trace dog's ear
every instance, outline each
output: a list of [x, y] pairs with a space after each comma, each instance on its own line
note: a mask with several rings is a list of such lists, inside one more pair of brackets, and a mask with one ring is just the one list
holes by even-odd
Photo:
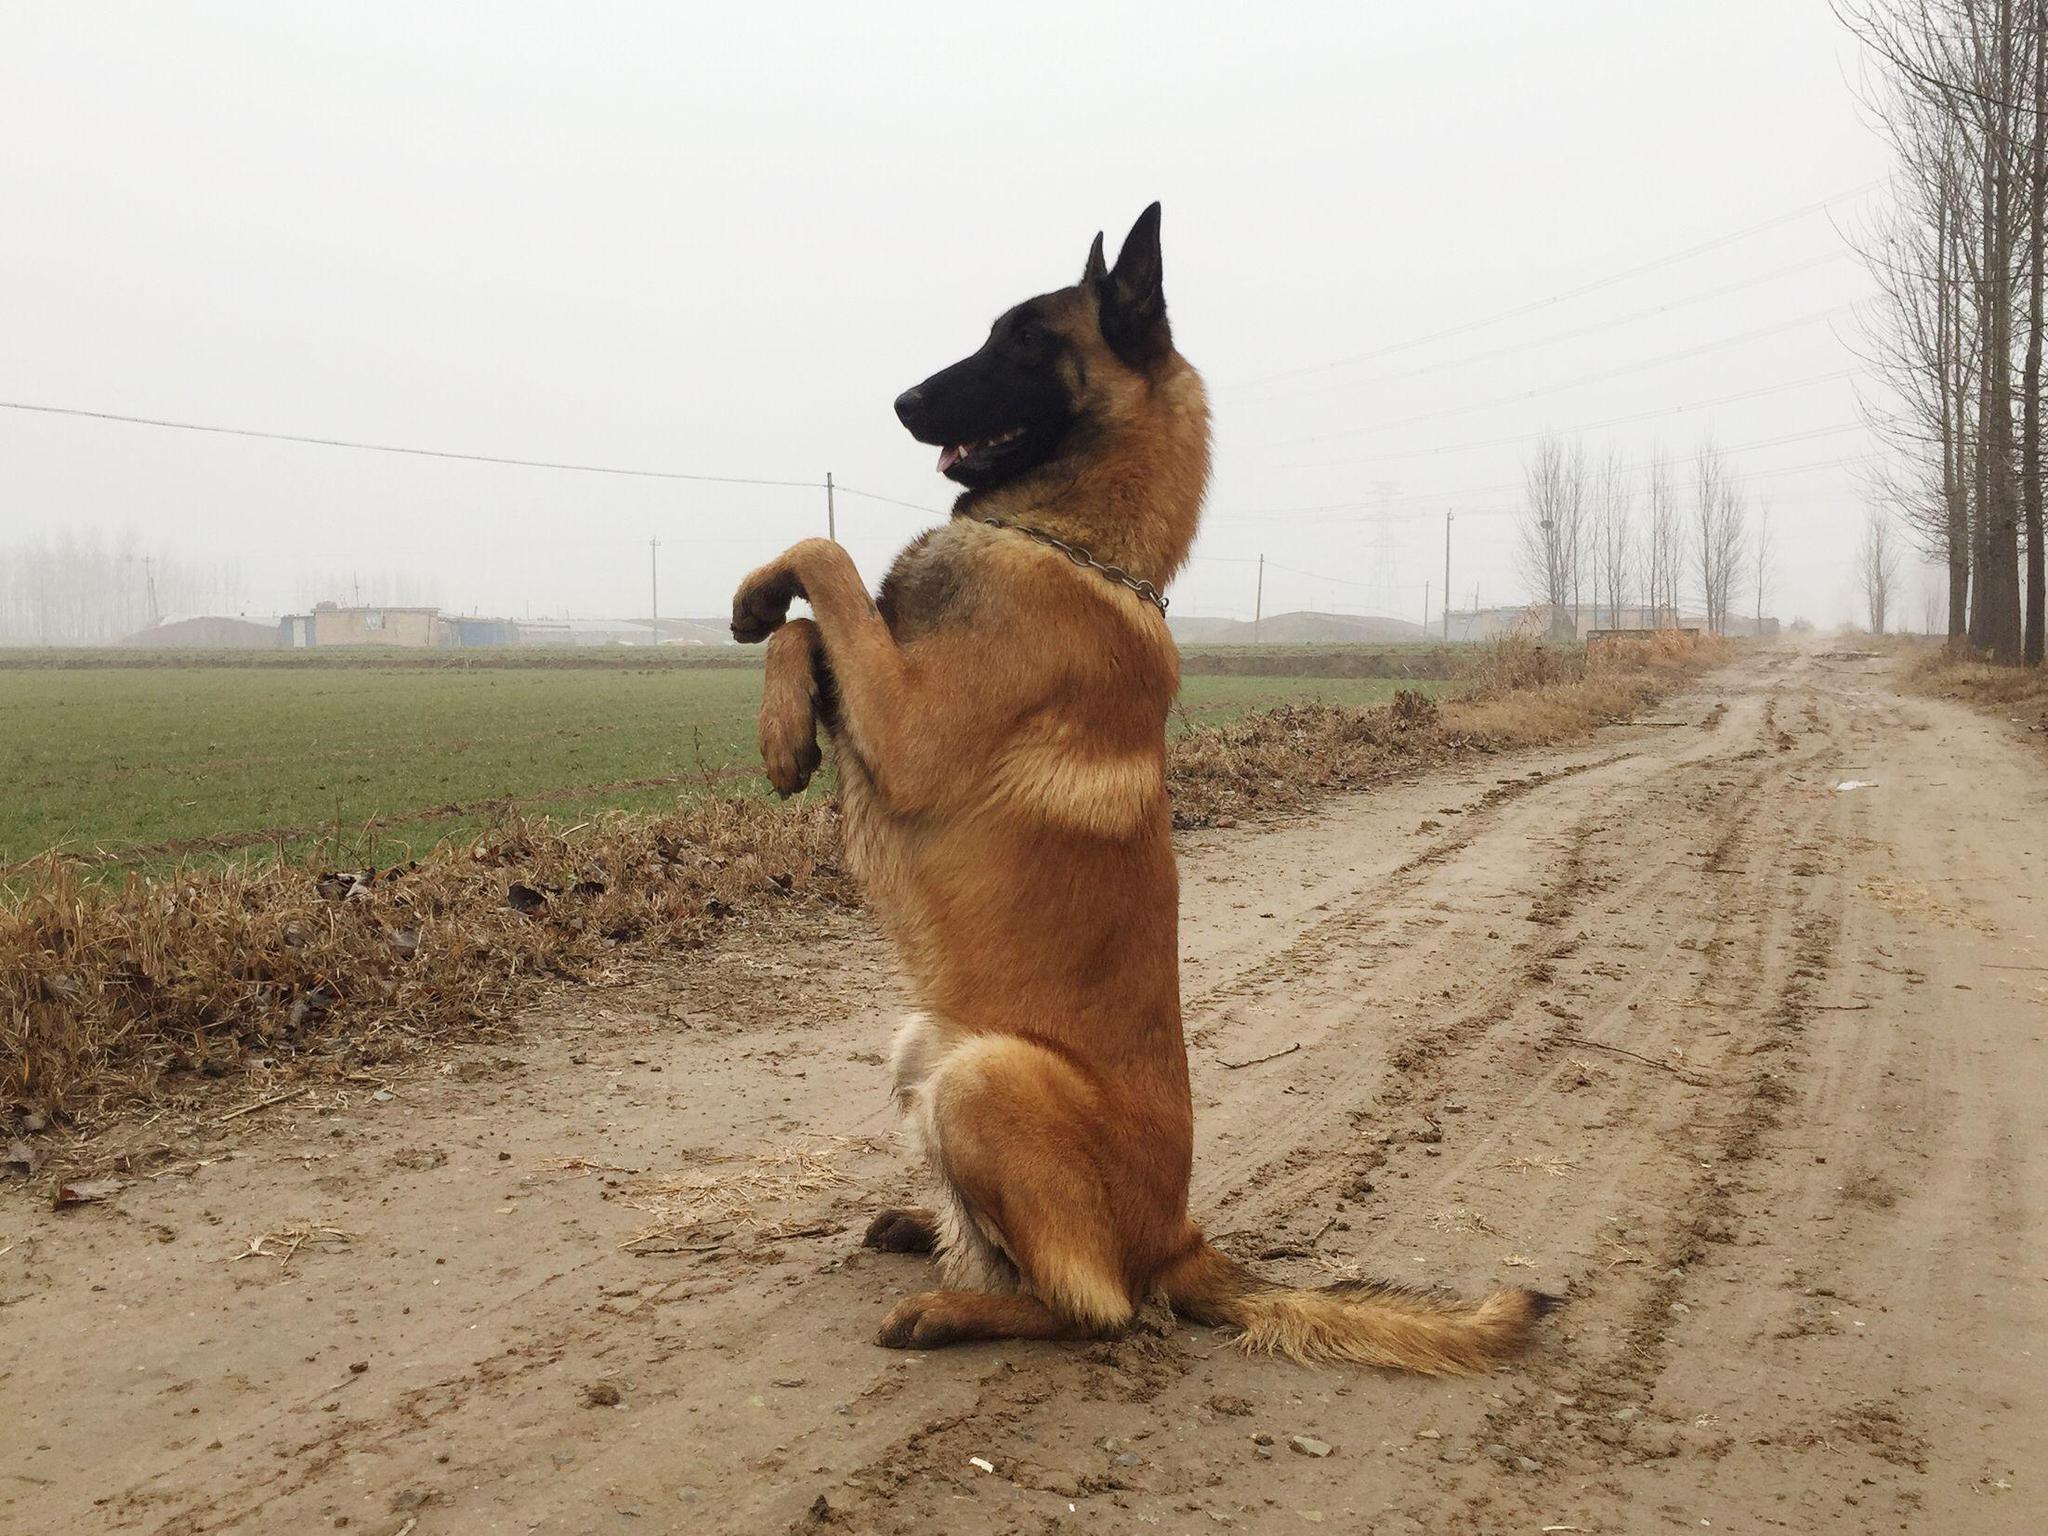
[[[1165, 355], [1172, 347], [1164, 297], [1160, 233], [1161, 207], [1156, 201], [1140, 215], [1126, 239], [1113, 270], [1099, 286], [1099, 314], [1104, 338], [1118, 355], [1133, 366], [1147, 366]], [[1098, 236], [1097, 253], [1090, 265], [1099, 260], [1100, 242]]]
[[1104, 254], [1104, 234], [1098, 230], [1091, 246], [1080, 284], [1099, 292], [1109, 279]]

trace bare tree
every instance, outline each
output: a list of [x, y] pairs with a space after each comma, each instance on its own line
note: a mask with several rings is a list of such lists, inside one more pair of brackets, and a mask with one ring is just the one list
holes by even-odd
[[1948, 622], [1947, 607], [1946, 572], [1940, 564], [1923, 565], [1921, 633], [1931, 636], [1944, 631]]
[[1571, 606], [1570, 629], [1574, 637], [1584, 631], [1584, 604], [1590, 589], [1597, 598], [1597, 583], [1589, 578], [1594, 544], [1590, 506], [1590, 479], [1582, 444], [1574, 441], [1571, 449], [1572, 493], [1560, 506], [1561, 544], [1566, 567]]
[[1693, 563], [1709, 631], [1726, 634], [1730, 602], [1741, 573], [1745, 513], [1733, 477], [1720, 450], [1709, 440], [1703, 444], [1695, 458], [1695, 506], [1691, 535]]
[[232, 564], [201, 565], [143, 549], [131, 534], [109, 541], [98, 532], [67, 530], [53, 537], [0, 550], [0, 644], [97, 645], [113, 643], [166, 617], [200, 613], [235, 614], [244, 602], [240, 570]]
[[1755, 581], [1756, 603], [1755, 617], [1756, 633], [1762, 634], [1763, 613], [1773, 576], [1774, 546], [1772, 536], [1770, 504], [1765, 502], [1760, 505], [1755, 534], [1753, 560]]
[[1639, 545], [1645, 595], [1652, 626], [1677, 625], [1679, 616], [1678, 593], [1681, 537], [1680, 516], [1672, 466], [1668, 453], [1660, 446], [1653, 452], [1646, 478], [1646, 523]]
[[1550, 634], [1553, 639], [1571, 639], [1576, 633], [1575, 608], [1580, 586], [1579, 566], [1584, 518], [1585, 472], [1583, 449], [1554, 434], [1541, 438], [1524, 466], [1525, 505], [1520, 525], [1516, 558], [1519, 573], [1537, 600], [1547, 605]]
[[1626, 470], [1619, 454], [1611, 453], [1601, 466], [1594, 492], [1594, 536], [1592, 542], [1595, 571], [1594, 592], [1597, 623], [1599, 605], [1604, 595], [1609, 627], [1623, 628], [1622, 612], [1635, 563], [1634, 536], [1632, 524], [1633, 496]]
[[1872, 507], [1867, 515], [1854, 566], [1854, 574], [1863, 593], [1869, 629], [1875, 635], [1885, 635], [1892, 596], [1897, 584], [1900, 552], [1890, 516], [1882, 507]]
[[[1889, 226], [1863, 250], [1884, 294], [1872, 323], [1872, 359], [1904, 405], [1872, 413], [1904, 466], [1873, 489], [1949, 566], [1949, 631], [2001, 662], [2020, 663], [2036, 626], [2043, 455], [2041, 422], [2045, 205], [2048, 201], [2048, 0], [1837, 0], [1837, 13], [1869, 49], [1881, 80], [1869, 103], [1898, 156], [1898, 208]], [[2023, 635], [2019, 554], [2022, 526], [2027, 534], [2027, 632]]]
[[1861, 250], [1882, 295], [1866, 316], [1866, 357], [1890, 390], [1883, 403], [1866, 402], [1865, 415], [1893, 453], [1871, 477], [1871, 499], [1890, 506], [1927, 552], [1946, 561], [1951, 635], [1960, 642], [1968, 615], [1972, 569], [1972, 466], [1976, 455], [1974, 386], [1979, 359], [1973, 283], [1975, 156], [1965, 125], [1930, 81], [1940, 66], [1939, 29], [1930, 12], [1913, 19], [1888, 12], [1846, 15], [1885, 66], [1885, 78], [1869, 105], [1897, 154], [1894, 207], [1866, 237]]

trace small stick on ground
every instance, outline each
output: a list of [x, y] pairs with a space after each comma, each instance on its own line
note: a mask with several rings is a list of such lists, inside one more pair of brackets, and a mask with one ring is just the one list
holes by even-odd
[[276, 1094], [241, 1107], [220, 1116], [213, 1122], [216, 1126], [223, 1125], [242, 1116], [303, 1095], [310, 1091], [309, 1086], [303, 1086]]
[[1627, 1264], [1642, 1264], [1646, 1262], [1641, 1256], [1635, 1253], [1617, 1239], [1609, 1237], [1605, 1240], [1620, 1252], [1620, 1256], [1609, 1260], [1607, 1267], [1611, 1268]]
[[1805, 1007], [1813, 1011], [1862, 1011], [1870, 1009], [1873, 1005], [1868, 1002], [1847, 1004], [1830, 1004], [1818, 1003], [1806, 1004]]
[[633, 1174], [641, 1170], [628, 1167], [599, 1162], [578, 1157], [551, 1159], [538, 1165], [539, 1170], [578, 1173], [600, 1173]]
[[1686, 1068], [1658, 1060], [1621, 1047], [1577, 1036], [1560, 1036], [1557, 1041], [1564, 1044], [1574, 1044], [1611, 1052], [1666, 1071], [1695, 1086], [1711, 1086], [1711, 1080], [1698, 1075], [1701, 1069]]
[[[286, 1268], [302, 1247], [310, 1243], [317, 1249], [331, 1244], [345, 1245], [352, 1241], [354, 1235], [341, 1229], [320, 1225], [290, 1227], [269, 1232], [250, 1241], [243, 1252], [232, 1255], [233, 1260], [261, 1257], [280, 1259], [280, 1271]], [[272, 1250], [272, 1244], [284, 1245], [282, 1253]]]
[[1260, 1064], [1292, 1054], [1302, 1048], [1300, 1042], [1295, 1042], [1284, 1049], [1265, 1055], [1238, 1062], [1227, 1061], [1217, 1058], [1219, 1065], [1230, 1070], [1236, 1070]]
[[1517, 1155], [1497, 1165], [1501, 1169], [1518, 1173], [1540, 1170], [1554, 1177], [1565, 1177], [1576, 1165], [1572, 1160], [1558, 1157], [1534, 1158]]

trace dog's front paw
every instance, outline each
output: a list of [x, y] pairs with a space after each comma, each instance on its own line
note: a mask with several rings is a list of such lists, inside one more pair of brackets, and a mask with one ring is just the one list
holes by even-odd
[[766, 639], [786, 621], [790, 602], [801, 594], [794, 574], [784, 562], [779, 561], [753, 572], [742, 582], [733, 599], [731, 631], [735, 640], [743, 644], [757, 643]]

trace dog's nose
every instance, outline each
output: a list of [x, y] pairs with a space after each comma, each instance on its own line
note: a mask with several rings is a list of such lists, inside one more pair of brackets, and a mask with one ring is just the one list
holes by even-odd
[[899, 395], [894, 402], [894, 409], [900, 420], [906, 427], [911, 426], [913, 413], [922, 405], [924, 398], [921, 387], [911, 387]]

